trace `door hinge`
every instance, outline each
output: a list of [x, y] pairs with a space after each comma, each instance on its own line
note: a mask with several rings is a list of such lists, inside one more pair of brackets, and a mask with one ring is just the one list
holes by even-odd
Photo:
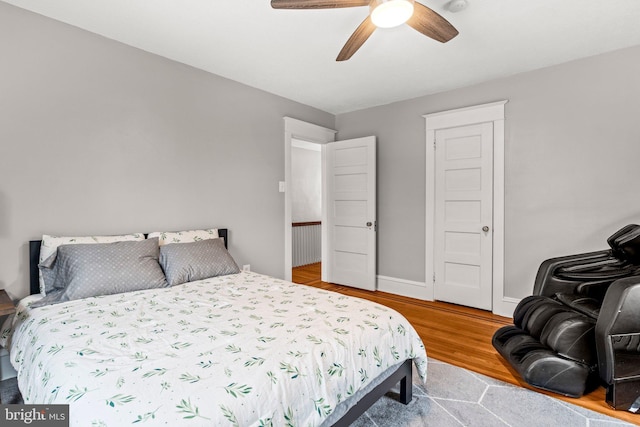
[[435, 272], [432, 277], [433, 284], [434, 282], [435, 284], [436, 280]]

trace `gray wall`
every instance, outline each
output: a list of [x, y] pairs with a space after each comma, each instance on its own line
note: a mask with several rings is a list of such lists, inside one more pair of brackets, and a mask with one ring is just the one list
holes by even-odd
[[278, 181], [284, 179], [284, 115], [332, 128], [335, 120], [332, 115], [130, 47], [0, 2], [0, 236], [0, 288], [6, 288], [13, 298], [28, 294], [27, 240], [38, 238], [44, 233], [66, 235], [104, 234], [224, 226], [231, 228], [231, 252], [240, 264], [251, 263], [252, 270], [283, 277], [283, 195], [278, 192]]
[[283, 199], [276, 182], [283, 179], [283, 115], [338, 129], [342, 139], [373, 134], [378, 137], [378, 171], [379, 275], [424, 282], [425, 138], [423, 114], [508, 98], [506, 129], [506, 295], [518, 298], [530, 294], [537, 265], [547, 257], [602, 248], [606, 236], [625, 223], [640, 221], [639, 173], [640, 145], [640, 46], [454, 91], [345, 114], [337, 117], [109, 40], [0, 2], [0, 283], [14, 298], [27, 294], [27, 241], [44, 233], [63, 234], [116, 233], [218, 226], [231, 228], [231, 251], [240, 264], [251, 263], [253, 270], [283, 276]]
[[424, 114], [506, 99], [506, 190], [505, 295], [519, 299], [531, 293], [536, 270], [540, 262], [550, 257], [604, 248], [606, 237], [622, 225], [640, 220], [640, 46], [457, 90], [369, 109], [338, 115], [336, 121], [339, 140], [371, 134], [378, 136], [378, 274], [424, 282], [425, 185], [425, 129]]

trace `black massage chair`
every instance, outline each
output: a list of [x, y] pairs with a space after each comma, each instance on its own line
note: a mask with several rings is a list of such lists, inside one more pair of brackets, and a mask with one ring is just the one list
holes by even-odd
[[578, 397], [604, 383], [607, 403], [616, 409], [637, 412], [640, 408], [640, 226], [633, 224], [619, 230], [607, 240], [611, 249], [550, 259], [540, 265], [534, 284], [534, 294], [523, 299], [516, 308], [513, 315], [514, 325], [501, 328], [493, 336], [492, 344], [529, 385], [572, 397]]

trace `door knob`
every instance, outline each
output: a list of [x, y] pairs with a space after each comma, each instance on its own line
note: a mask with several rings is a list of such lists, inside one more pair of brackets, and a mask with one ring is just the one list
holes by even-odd
[[487, 232], [489, 231], [489, 227], [487, 226], [483, 226], [482, 229], [483, 232]]
[[367, 222], [366, 225], [367, 227], [371, 227], [372, 226], [372, 222]]

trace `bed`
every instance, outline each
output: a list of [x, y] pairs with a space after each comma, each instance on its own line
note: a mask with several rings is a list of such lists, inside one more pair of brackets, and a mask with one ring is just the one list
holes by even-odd
[[[118, 426], [127, 424], [162, 425], [225, 426], [347, 426], [393, 386], [400, 383], [400, 401], [406, 404], [412, 399], [412, 364], [422, 380], [426, 378], [426, 353], [420, 338], [405, 318], [393, 310], [379, 304], [277, 279], [256, 273], [241, 271], [164, 287], [80, 298], [34, 308], [41, 299], [38, 269], [41, 241], [31, 241], [30, 245], [31, 295], [20, 302], [15, 317], [5, 323], [3, 334], [25, 403], [52, 404], [69, 404], [71, 425]], [[228, 244], [228, 230], [218, 229], [219, 236]]]

